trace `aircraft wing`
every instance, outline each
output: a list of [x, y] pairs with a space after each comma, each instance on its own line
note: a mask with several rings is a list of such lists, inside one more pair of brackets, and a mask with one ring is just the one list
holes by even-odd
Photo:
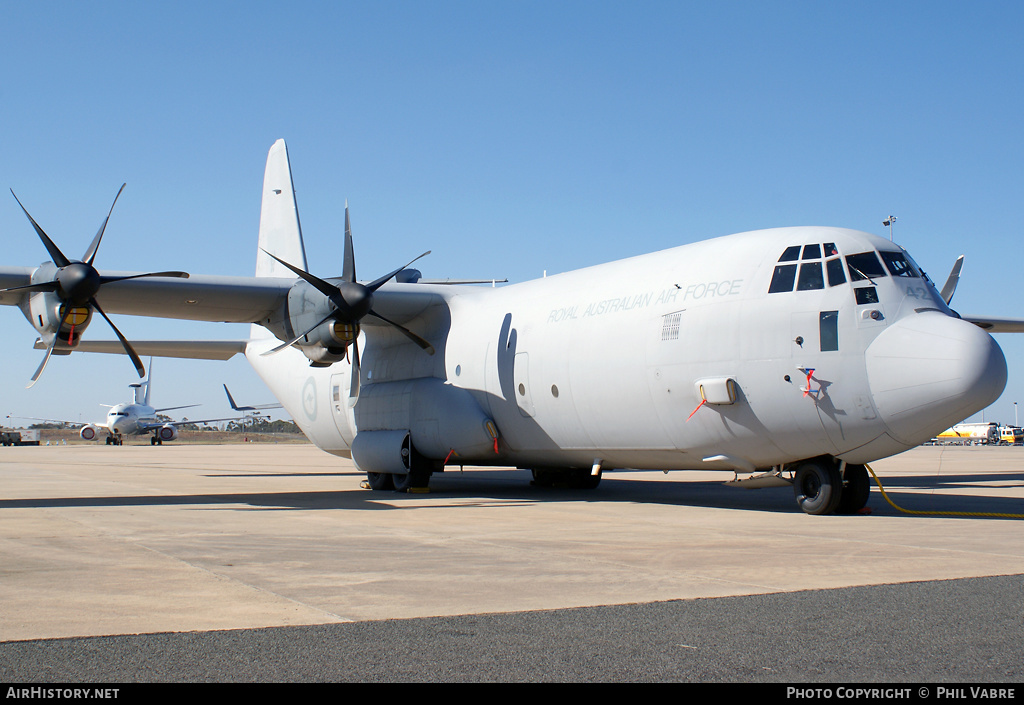
[[[35, 267], [8, 267], [0, 267], [0, 289], [26, 285], [30, 283], [31, 274], [35, 269]], [[0, 293], [0, 303], [7, 303], [11, 304], [16, 303], [16, 299], [21, 297], [12, 293], [6, 294]]]
[[[275, 313], [283, 304], [290, 288], [295, 282], [295, 278], [255, 277], [239, 277], [204, 275], [194, 275], [187, 278], [153, 277], [106, 283], [96, 297], [106, 313], [112, 313], [192, 320], [223, 322], [257, 322]], [[29, 285], [34, 267], [0, 267], [0, 289], [4, 289]], [[17, 290], [0, 293], [0, 304], [17, 305], [28, 292]], [[101, 271], [100, 275], [106, 277], [131, 276], [141, 274], [136, 272]]]
[[1004, 317], [980, 316], [961, 316], [962, 319], [970, 322], [976, 325], [990, 333], [1024, 333], [1024, 319], [1020, 319]]
[[[96, 297], [107, 313], [121, 314], [204, 321], [252, 323], [271, 317], [281, 308], [295, 280], [290, 278], [213, 276], [209, 275], [192, 275], [188, 279], [153, 277], [106, 284]], [[104, 272], [103, 275], [121, 276], [133, 274], [128, 272]]]
[[139, 422], [138, 427], [141, 430], [146, 431], [166, 426], [178, 426], [192, 424], [200, 424], [224, 421], [240, 421], [243, 417], [235, 416], [211, 419], [193, 419], [177, 421], [173, 421], [146, 423]]
[[283, 408], [282, 403], [270, 403], [258, 405], [247, 405], [241, 406], [237, 405], [225, 383], [223, 386], [229, 401], [230, 406], [233, 410], [242, 412], [249, 411], [257, 411], [271, 409]]
[[[296, 278], [272, 277], [230, 277], [206, 275], [193, 275], [187, 279], [153, 277], [106, 284], [96, 297], [107, 313], [218, 322], [260, 323], [269, 319], [282, 317], [290, 290], [296, 283]], [[386, 285], [374, 293], [374, 309], [387, 317], [401, 322], [411, 320], [435, 303], [454, 294], [449, 287], [439, 285], [396, 283]], [[371, 318], [360, 320], [360, 325], [387, 325]], [[336, 285], [339, 279], [326, 279]]]
[[[192, 275], [188, 278], [152, 277], [106, 283], [95, 297], [106, 313], [213, 322], [259, 323], [283, 315], [289, 291], [298, 279], [291, 277], [243, 277], [208, 275]], [[426, 310], [429, 306], [453, 295], [452, 288], [445, 285], [391, 282], [374, 293], [374, 308], [385, 317], [401, 322], [407, 322]], [[31, 284], [32, 267], [0, 267], [0, 289]], [[0, 292], [0, 305], [18, 305], [28, 293], [22, 291]], [[101, 276], [128, 276], [140, 274], [136, 272], [100, 271]], [[387, 325], [369, 317], [361, 321], [361, 325]], [[337, 278], [326, 281], [337, 283]]]
[[46, 423], [58, 423], [77, 428], [89, 425], [105, 429], [107, 428], [107, 424], [102, 422], [92, 422], [74, 421], [51, 418], [30, 417], [10, 416], [9, 418], [24, 420], [40, 421]]

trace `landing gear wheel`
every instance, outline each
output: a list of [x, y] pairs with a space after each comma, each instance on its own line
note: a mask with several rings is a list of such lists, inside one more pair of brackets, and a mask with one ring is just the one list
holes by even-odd
[[842, 491], [842, 479], [838, 470], [832, 462], [821, 460], [812, 460], [802, 463], [796, 470], [793, 486], [797, 503], [804, 512], [814, 515], [833, 514], [840, 500]]
[[538, 487], [557, 487], [573, 489], [594, 489], [599, 485], [601, 478], [600, 471], [597, 476], [592, 475], [590, 469], [580, 468], [561, 468], [543, 467], [532, 469], [533, 480], [531, 484]]
[[851, 465], [847, 464], [844, 472], [842, 493], [837, 507], [835, 511], [839, 514], [854, 514], [861, 510], [867, 503], [870, 491], [870, 482], [867, 470], [864, 465]]
[[601, 470], [597, 475], [593, 475], [591, 470], [583, 469], [574, 469], [570, 471], [570, 486], [574, 489], [595, 489], [600, 484], [601, 478]]
[[[409, 464], [410, 468], [408, 474], [393, 474], [392, 479], [395, 491], [406, 492], [412, 490], [426, 490], [429, 486], [429, 481], [435, 467], [433, 462], [418, 452], [415, 447], [410, 445]], [[443, 465], [436, 468], [443, 471]]]
[[531, 470], [533, 479], [531, 483], [532, 485], [540, 487], [551, 487], [555, 485], [557, 479], [555, 471], [545, 468], [535, 469], [537, 468]]
[[380, 473], [368, 472], [367, 477], [368, 483], [371, 489], [377, 491], [387, 491], [396, 489], [393, 481], [394, 475], [387, 473]]
[[409, 473], [405, 474], [395, 474], [391, 475], [395, 491], [406, 492], [410, 490], [420, 489], [424, 489], [428, 487], [431, 474], [430, 470], [421, 468], [419, 469], [411, 469]]

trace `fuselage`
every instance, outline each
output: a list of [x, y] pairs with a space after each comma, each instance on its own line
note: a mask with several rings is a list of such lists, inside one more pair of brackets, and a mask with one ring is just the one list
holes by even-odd
[[[442, 302], [409, 326], [432, 342], [438, 353], [430, 357], [387, 328], [363, 327], [360, 401], [349, 404], [349, 362], [313, 369], [298, 350], [260, 358], [277, 339], [255, 340], [246, 355], [307, 435], [326, 451], [347, 455], [357, 432], [408, 428], [413, 444], [444, 455], [445, 447], [462, 463], [588, 467], [598, 460], [606, 467], [754, 469], [821, 455], [862, 463], [907, 450], [996, 400], [1006, 381], [1005, 358], [990, 335], [953, 315], [930, 281], [901, 248], [882, 238], [851, 230], [807, 227], [759, 231], [728, 236], [501, 288], [450, 287], [392, 284], [383, 291], [433, 290]], [[496, 446], [477, 428], [480, 418], [492, 419], [500, 441]], [[451, 402], [429, 402], [440, 390]], [[481, 413], [466, 408], [465, 398], [472, 398]]]
[[158, 423], [155, 409], [149, 405], [133, 403], [121, 403], [110, 408], [106, 418], [106, 427], [113, 434], [119, 436], [126, 436], [150, 433], [152, 426]]

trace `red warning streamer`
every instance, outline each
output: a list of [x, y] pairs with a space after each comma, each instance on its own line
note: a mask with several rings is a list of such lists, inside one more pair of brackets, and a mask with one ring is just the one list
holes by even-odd
[[807, 372], [806, 379], [806, 387], [803, 394], [805, 397], [809, 395], [811, 390], [811, 379], [814, 372], [816, 368], [806, 368]]
[[687, 423], [705, 403], [706, 405], [706, 399], [702, 399], [700, 403], [694, 410], [687, 419]]

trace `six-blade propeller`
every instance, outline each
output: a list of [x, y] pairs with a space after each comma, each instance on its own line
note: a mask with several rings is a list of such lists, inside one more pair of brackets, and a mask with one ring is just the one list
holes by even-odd
[[391, 325], [422, 349], [433, 355], [435, 351], [429, 342], [401, 325], [387, 318], [373, 310], [373, 293], [411, 264], [430, 253], [425, 252], [405, 265], [365, 285], [356, 281], [355, 258], [348, 209], [346, 204], [343, 272], [340, 284], [335, 285], [291, 264], [264, 250], [271, 257], [289, 269], [324, 295], [333, 306], [333, 310], [315, 324], [292, 339], [262, 354], [273, 354], [293, 345], [326, 322], [333, 320], [353, 327], [352, 381], [350, 387], [350, 397], [357, 398], [359, 387], [359, 373], [358, 322], [367, 316], [372, 316]]
[[102, 309], [95, 297], [97, 293], [104, 284], [146, 277], [165, 277], [188, 278], [188, 274], [181, 271], [170, 271], [118, 276], [101, 276], [93, 265], [100, 243], [114, 206], [124, 187], [123, 183], [109, 211], [81, 261], [67, 258], [32, 217], [13, 191], [12, 193], [41, 240], [58, 269], [53, 280], [4, 289], [1, 291], [34, 291], [54, 293], [61, 302], [58, 313], [58, 325], [41, 363], [27, 386], [31, 387], [41, 375], [57, 343], [65, 323], [70, 323], [69, 343], [73, 343], [74, 328], [83, 308], [88, 307], [97, 311], [111, 327], [134, 364], [140, 378], [145, 376], [144, 367], [135, 350]]

